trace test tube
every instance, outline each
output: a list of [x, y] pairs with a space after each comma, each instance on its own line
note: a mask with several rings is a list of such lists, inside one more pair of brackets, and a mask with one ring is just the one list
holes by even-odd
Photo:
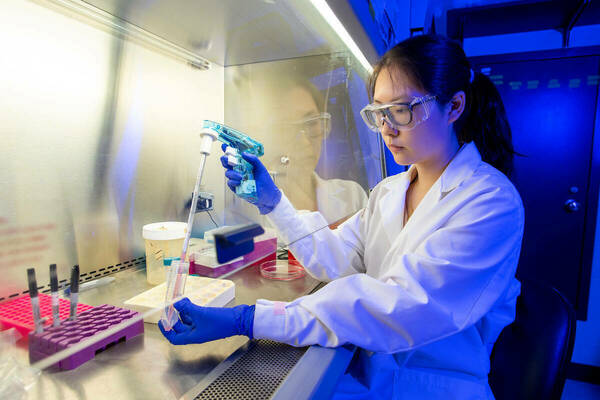
[[29, 293], [31, 301], [33, 317], [35, 329], [35, 333], [43, 333], [43, 322], [41, 318], [40, 311], [39, 301], [38, 296], [37, 283], [35, 274], [35, 270], [33, 268], [29, 268], [27, 271], [28, 284], [29, 288]]
[[58, 285], [57, 268], [56, 264], [52, 264], [49, 266], [50, 278], [51, 298], [53, 321], [53, 326], [55, 327], [60, 325], [59, 303], [58, 292]]
[[161, 318], [162, 324], [166, 331], [171, 330], [178, 320], [178, 315], [172, 304], [173, 300], [183, 295], [185, 284], [189, 270], [189, 263], [178, 260], [173, 260], [169, 269], [167, 279], [167, 284], [165, 300], [166, 307]]

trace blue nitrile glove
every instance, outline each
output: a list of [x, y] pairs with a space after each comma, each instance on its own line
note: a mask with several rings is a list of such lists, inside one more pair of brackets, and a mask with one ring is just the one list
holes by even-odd
[[230, 308], [210, 307], [204, 307], [195, 305], [188, 298], [184, 298], [173, 304], [175, 308], [178, 311], [180, 320], [175, 324], [171, 330], [167, 331], [163, 328], [161, 320], [158, 324], [159, 328], [163, 334], [172, 344], [177, 345], [208, 342], [236, 335], [244, 335], [252, 339], [254, 314], [255, 306], [241, 305]]
[[[253, 173], [256, 184], [258, 200], [254, 203], [258, 208], [261, 214], [268, 214], [275, 208], [281, 199], [282, 194], [273, 181], [267, 170], [260, 160], [255, 155], [243, 152], [242, 157], [253, 166]], [[233, 167], [229, 166], [227, 160], [227, 156], [221, 156], [221, 164], [227, 169], [225, 175], [228, 179], [227, 185], [235, 193], [237, 186], [241, 184], [242, 176], [239, 172], [233, 170]], [[222, 148], [224, 152], [227, 146], [223, 143]]]

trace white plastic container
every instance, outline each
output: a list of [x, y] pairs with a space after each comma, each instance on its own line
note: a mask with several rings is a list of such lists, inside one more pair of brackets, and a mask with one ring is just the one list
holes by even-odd
[[166, 269], [163, 263], [164, 258], [171, 257], [180, 257], [187, 228], [187, 223], [181, 222], [160, 222], [146, 225], [143, 226], [143, 237], [145, 241], [146, 261], [146, 271], [148, 283], [155, 285], [165, 282], [166, 276]]
[[[222, 307], [235, 298], [235, 285], [231, 280], [216, 279], [194, 276], [188, 276], [185, 287], [184, 296], [188, 297], [194, 304], [213, 307]], [[157, 323], [162, 313], [162, 307], [164, 303], [167, 288], [165, 282], [136, 296], [124, 302], [126, 307], [142, 313], [155, 309], [155, 312], [145, 317], [144, 321], [150, 323]]]

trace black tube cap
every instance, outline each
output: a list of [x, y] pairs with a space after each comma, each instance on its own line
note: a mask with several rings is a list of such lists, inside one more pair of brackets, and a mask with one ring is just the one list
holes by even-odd
[[29, 290], [30, 297], [37, 297], [38, 293], [37, 287], [37, 283], [35, 274], [35, 270], [34, 268], [31, 268], [27, 269], [27, 274]]
[[73, 293], [78, 293], [79, 287], [79, 265], [75, 265], [72, 267], [71, 274], [71, 279], [70, 292]]
[[56, 264], [52, 264], [49, 266], [50, 278], [50, 284], [51, 292], [57, 292], [58, 290], [57, 268]]

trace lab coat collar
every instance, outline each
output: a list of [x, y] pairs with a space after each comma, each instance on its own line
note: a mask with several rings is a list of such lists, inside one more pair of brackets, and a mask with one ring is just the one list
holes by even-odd
[[[481, 156], [476, 146], [472, 141], [462, 146], [443, 172], [439, 179], [439, 184], [440, 196], [443, 196], [456, 188], [459, 184], [472, 175], [475, 169], [481, 162]], [[417, 171], [414, 165], [412, 165], [407, 172], [407, 181], [408, 183], [412, 181]]]
[[468, 143], [464, 144], [442, 174], [440, 178], [440, 195], [444, 195], [454, 189], [466, 179], [470, 177], [482, 160], [479, 152], [476, 146], [472, 141]]
[[[427, 220], [436, 206], [449, 192], [458, 187], [461, 183], [472, 175], [477, 167], [481, 162], [481, 157], [474, 143], [467, 143], [461, 147], [442, 174], [429, 190], [425, 196], [414, 211], [413, 214], [402, 228], [402, 232], [396, 235], [398, 245], [406, 248], [410, 247], [409, 241], [417, 242], [423, 238], [417, 234], [418, 230], [413, 227], [427, 226]], [[386, 213], [393, 209], [392, 198], [396, 201], [401, 208], [397, 211], [397, 215], [403, 215], [405, 199], [403, 195], [400, 200], [393, 196], [389, 196], [389, 200], [385, 202], [380, 201], [380, 206], [386, 207]], [[416, 172], [415, 166], [412, 165], [399, 183], [401, 186], [396, 189], [401, 190], [405, 193]], [[397, 220], [394, 225], [391, 220], [384, 224], [384, 228], [388, 233], [389, 237], [394, 237], [393, 235], [397, 228]]]

